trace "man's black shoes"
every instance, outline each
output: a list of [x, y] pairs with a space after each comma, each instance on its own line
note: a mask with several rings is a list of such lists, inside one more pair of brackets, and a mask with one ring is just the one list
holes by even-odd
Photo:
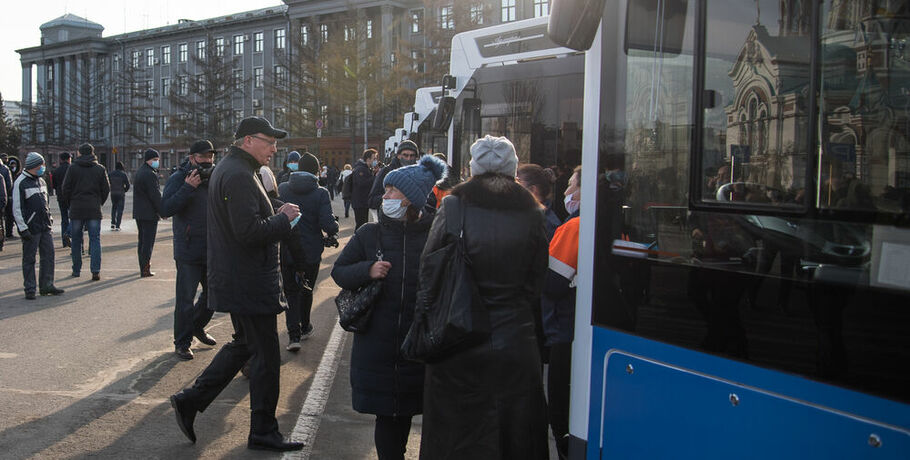
[[300, 450], [303, 448], [304, 444], [300, 442], [291, 442], [284, 439], [280, 432], [275, 431], [267, 434], [250, 434], [248, 438], [248, 448], [254, 450], [258, 450], [279, 451], [277, 452]]
[[170, 396], [170, 402], [175, 412], [177, 423], [179, 428], [192, 443], [196, 443], [196, 437], [193, 426], [195, 417], [197, 412], [194, 408], [188, 406], [187, 402], [182, 400], [181, 393]]
[[193, 360], [194, 356], [191, 350], [187, 347], [185, 348], [179, 347], [175, 349], [175, 354], [182, 360]]
[[205, 331], [199, 331], [194, 334], [194, 337], [204, 344], [209, 346], [213, 346], [217, 343], [215, 339]]
[[35, 300], [36, 298], [36, 296], [34, 292], [29, 292], [25, 294], [25, 299], [30, 300]]
[[50, 287], [40, 289], [39, 291], [40, 295], [44, 296], [49, 295], [58, 295], [64, 293], [64, 290], [58, 288], [54, 286], [50, 286]]

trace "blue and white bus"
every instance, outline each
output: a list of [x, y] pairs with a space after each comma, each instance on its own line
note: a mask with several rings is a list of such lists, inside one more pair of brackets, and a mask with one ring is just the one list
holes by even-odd
[[554, 0], [548, 32], [553, 41], [585, 52], [581, 225], [570, 419], [570, 458], [910, 458], [910, 109], [910, 6], [907, 1], [823, 0]]

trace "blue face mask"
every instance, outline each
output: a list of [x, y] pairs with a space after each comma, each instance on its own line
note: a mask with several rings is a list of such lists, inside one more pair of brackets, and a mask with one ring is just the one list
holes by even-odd
[[290, 170], [293, 171], [298, 171], [299, 165], [298, 163], [288, 163], [287, 165]]
[[293, 228], [299, 221], [301, 217], [301, 215], [298, 215], [297, 217], [293, 219], [290, 223], [290, 227]]
[[152, 162], [150, 166], [154, 169], [158, 169], [159, 167], [159, 162], [160, 161], [156, 160]]
[[46, 170], [46, 167], [42, 165], [38, 170], [36, 174], [38, 176], [42, 176]]

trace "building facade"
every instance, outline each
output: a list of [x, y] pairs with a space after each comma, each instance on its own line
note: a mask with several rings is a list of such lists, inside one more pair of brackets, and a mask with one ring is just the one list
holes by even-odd
[[36, 150], [50, 155], [73, 150], [82, 142], [91, 142], [105, 165], [119, 160], [132, 170], [141, 162], [140, 153], [150, 146], [161, 151], [164, 168], [177, 166], [194, 138], [211, 138], [220, 149], [227, 146], [236, 123], [245, 116], [264, 116], [291, 133], [273, 160], [278, 168], [287, 151], [308, 149], [324, 162], [338, 167], [354, 161], [365, 146], [377, 147], [393, 132], [403, 113], [412, 109], [415, 88], [437, 83], [448, 67], [448, 40], [458, 31], [549, 14], [549, 0], [485, 0], [472, 3], [432, 0], [285, 0], [283, 5], [202, 20], [181, 19], [177, 24], [104, 37], [103, 26], [68, 13], [41, 26], [41, 45], [18, 50], [22, 67], [22, 105], [23, 151]]

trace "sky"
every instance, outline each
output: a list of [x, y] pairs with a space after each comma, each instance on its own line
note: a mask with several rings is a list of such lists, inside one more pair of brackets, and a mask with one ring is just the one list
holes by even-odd
[[199, 20], [284, 4], [279, 0], [109, 0], [105, 1], [91, 0], [3, 0], [0, 4], [0, 73], [0, 91], [4, 100], [20, 101], [22, 90], [21, 64], [16, 50], [40, 45], [40, 25], [67, 13], [71, 13], [102, 25], [104, 37], [139, 30], [174, 24], [181, 18]]

